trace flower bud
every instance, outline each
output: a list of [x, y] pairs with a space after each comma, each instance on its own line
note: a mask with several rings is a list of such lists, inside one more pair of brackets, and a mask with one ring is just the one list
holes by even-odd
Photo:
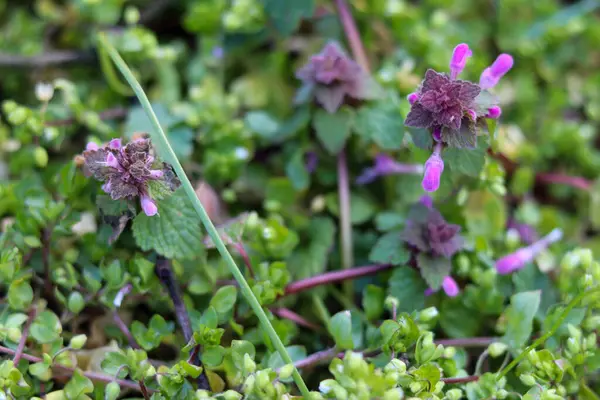
[[69, 343], [69, 347], [76, 350], [81, 349], [85, 344], [87, 340], [87, 336], [84, 334], [80, 334], [71, 338], [70, 342]]
[[17, 106], [13, 111], [8, 114], [7, 118], [9, 122], [13, 125], [21, 125], [26, 122], [27, 119], [29, 114], [27, 109], [23, 107], [19, 106]]
[[249, 354], [246, 353], [243, 360], [244, 370], [245, 373], [248, 374], [254, 373], [256, 369], [256, 363], [252, 359]]
[[293, 364], [286, 364], [280, 369], [279, 374], [279, 378], [281, 379], [285, 379], [289, 378], [292, 374], [294, 370], [294, 368]]
[[454, 358], [457, 352], [456, 348], [454, 347], [446, 347], [445, 349], [444, 347], [443, 357], [449, 359]]
[[256, 382], [259, 388], [264, 390], [270, 386], [272, 387], [271, 384], [271, 380], [269, 376], [269, 371], [267, 370], [261, 370], [256, 373]]
[[580, 344], [578, 340], [572, 337], [569, 337], [567, 341], [567, 347], [569, 351], [573, 354], [576, 354], [580, 352], [581, 348]]
[[401, 360], [397, 359], [392, 359], [384, 368], [384, 372], [388, 372], [395, 371], [401, 374], [405, 373], [407, 368], [406, 364]]
[[504, 389], [501, 389], [496, 392], [496, 398], [500, 400], [502, 400], [508, 397], [509, 393]]
[[440, 179], [444, 169], [444, 162], [440, 156], [439, 152], [434, 152], [429, 158], [425, 164], [424, 169], [424, 174], [422, 182], [422, 186], [425, 191], [431, 192], [435, 192], [439, 187], [440, 183]]
[[400, 388], [394, 388], [386, 391], [381, 399], [384, 400], [400, 400], [404, 398], [404, 393], [402, 389]]
[[594, 260], [593, 259], [593, 254], [591, 250], [586, 248], [587, 249], [579, 249], [578, 254], [579, 254], [579, 258], [582, 266], [586, 269], [590, 268]]
[[442, 287], [445, 293], [450, 297], [454, 297], [458, 295], [460, 291], [460, 289], [458, 285], [455, 280], [451, 277], [450, 276], [446, 276], [443, 280]]
[[54, 92], [54, 85], [51, 83], [38, 82], [35, 87], [35, 94], [38, 100], [42, 102], [48, 102], [52, 99]]
[[523, 374], [519, 376], [520, 379], [523, 383], [524, 384], [528, 386], [533, 386], [536, 384], [536, 380], [535, 379], [532, 375], [528, 374]]
[[418, 101], [419, 97], [418, 93], [414, 92], [407, 96], [407, 99], [411, 105]]
[[399, 300], [396, 298], [392, 296], [387, 296], [384, 302], [385, 306], [388, 310], [391, 310], [395, 308], [398, 308], [399, 304]]
[[487, 115], [484, 117], [492, 119], [497, 119], [501, 116], [502, 112], [501, 108], [498, 106], [493, 106], [489, 108], [488, 111]]
[[450, 63], [451, 79], [455, 80], [462, 71], [465, 68], [467, 60], [472, 56], [472, 52], [467, 44], [464, 43], [457, 45], [454, 49]]
[[430, 307], [420, 311], [419, 316], [419, 320], [424, 322], [428, 322], [436, 318], [439, 314], [439, 313], [436, 307]]
[[85, 306], [85, 301], [80, 292], [74, 291], [69, 295], [68, 302], [68, 308], [73, 314], [77, 314], [83, 310]]
[[38, 167], [43, 168], [47, 166], [49, 157], [47, 152], [45, 148], [39, 146], [34, 149], [34, 153], [33, 154], [35, 162]]
[[104, 399], [107, 400], [116, 400], [118, 397], [120, 393], [120, 387], [118, 383], [114, 381], [108, 383], [105, 388], [105, 394]]
[[505, 54], [500, 54], [496, 59], [491, 66], [485, 69], [481, 75], [479, 84], [482, 89], [489, 89], [495, 86], [499, 81], [512, 67], [514, 62], [512, 56]]
[[452, 389], [446, 392], [446, 398], [449, 400], [459, 400], [461, 399], [463, 395], [462, 390], [458, 389]]
[[491, 356], [495, 358], [503, 354], [504, 354], [508, 347], [507, 345], [501, 342], [494, 342], [488, 346], [488, 352]]
[[145, 196], [141, 196], [140, 200], [141, 202], [141, 206], [144, 212], [147, 216], [153, 216], [157, 214], [158, 213], [158, 209], [155, 202], [148, 196], [144, 195]]

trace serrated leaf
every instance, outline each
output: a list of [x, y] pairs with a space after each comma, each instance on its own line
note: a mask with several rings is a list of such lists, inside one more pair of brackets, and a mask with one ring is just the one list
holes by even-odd
[[398, 265], [406, 263], [410, 257], [410, 253], [405, 247], [401, 239], [400, 233], [396, 231], [385, 234], [379, 238], [369, 255], [369, 259], [371, 262], [378, 263]]
[[354, 127], [356, 133], [373, 142], [383, 149], [389, 150], [393, 150], [401, 148], [404, 135], [404, 129], [403, 120], [398, 110], [391, 104], [380, 103], [375, 106], [367, 106], [363, 107], [358, 111]]
[[348, 108], [342, 108], [332, 115], [323, 109], [318, 109], [313, 117], [313, 125], [318, 139], [330, 154], [335, 155], [339, 153], [345, 145], [346, 141], [350, 134], [350, 129], [352, 124], [353, 114]]
[[450, 259], [443, 257], [432, 257], [424, 253], [420, 253], [417, 257], [417, 261], [420, 273], [431, 289], [438, 290], [442, 285], [443, 279], [450, 274], [452, 266]]
[[442, 136], [443, 140], [450, 148], [469, 149], [474, 149], [477, 145], [477, 135], [474, 122], [468, 118], [464, 118], [459, 130], [450, 129], [444, 128]]
[[399, 267], [394, 270], [389, 280], [389, 285], [388, 294], [398, 299], [399, 301], [399, 311], [403, 311], [410, 312], [424, 308], [425, 298], [424, 292], [427, 288], [427, 286], [416, 270], [406, 267]]
[[503, 341], [513, 349], [517, 349], [523, 346], [527, 341], [531, 335], [533, 327], [533, 321], [541, 302], [541, 291], [530, 291], [515, 294], [511, 298], [511, 304], [506, 314], [507, 326]]
[[172, 195], [162, 200], [157, 202], [158, 210], [158, 215], [150, 217], [141, 212], [133, 221], [133, 232], [137, 245], [145, 251], [154, 250], [168, 259], [191, 259], [197, 257], [202, 251], [202, 242], [203, 236], [196, 213], [182, 188], [180, 188]]
[[472, 177], [478, 177], [485, 163], [485, 154], [488, 144], [484, 139], [478, 141], [477, 148], [471, 149], [448, 148], [443, 151], [443, 158], [447, 166], [456, 171]]
[[422, 149], [429, 150], [433, 144], [433, 139], [431, 134], [428, 129], [416, 128], [409, 128], [409, 132], [412, 138], [413, 143], [418, 147]]

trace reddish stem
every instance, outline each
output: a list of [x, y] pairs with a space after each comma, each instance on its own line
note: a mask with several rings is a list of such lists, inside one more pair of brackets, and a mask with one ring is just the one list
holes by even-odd
[[251, 261], [248, 254], [245, 249], [242, 243], [233, 243], [233, 246], [238, 252], [242, 258], [250, 274], [253, 278], [255, 277], [255, 273], [252, 267]]
[[480, 377], [478, 376], [466, 376], [468, 377], [448, 378], [442, 378], [441, 381], [447, 384], [453, 384], [466, 383], [478, 381]]
[[321, 329], [319, 326], [307, 320], [298, 314], [286, 308], [276, 308], [271, 310], [275, 315], [281, 318], [287, 319], [294, 322], [298, 325], [317, 331]]
[[322, 285], [329, 284], [371, 275], [393, 268], [392, 264], [385, 264], [381, 265], [372, 265], [359, 267], [331, 272], [294, 282], [288, 285], [285, 290], [284, 296], [301, 292]]
[[543, 183], [547, 183], [562, 184], [586, 191], [588, 191], [591, 189], [592, 183], [586, 179], [582, 177], [576, 176], [571, 176], [558, 173], [536, 173], [536, 180]]
[[20, 360], [23, 355], [24, 348], [29, 334], [30, 327], [37, 314], [37, 308], [33, 307], [29, 312], [28, 317], [23, 330], [13, 359], [13, 363], [16, 367], [18, 365]]
[[338, 10], [339, 18], [344, 28], [345, 34], [355, 59], [365, 71], [369, 72], [369, 62], [359, 33], [348, 5], [345, 0], [335, 0], [335, 3]]

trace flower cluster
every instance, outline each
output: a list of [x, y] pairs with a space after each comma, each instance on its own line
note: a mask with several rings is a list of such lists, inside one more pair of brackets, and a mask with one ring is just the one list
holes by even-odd
[[121, 199], [132, 200], [139, 197], [142, 209], [149, 216], [157, 215], [158, 209], [155, 201], [170, 191], [174, 191], [180, 184], [170, 165], [156, 160], [152, 153], [153, 149], [149, 139], [137, 139], [123, 146], [120, 139], [113, 139], [107, 144], [101, 147], [94, 143], [89, 142], [83, 154], [84, 162], [84, 169], [87, 176], [91, 175], [98, 180], [104, 182], [101, 188], [115, 200]]
[[299, 94], [310, 92], [321, 106], [330, 113], [334, 113], [343, 104], [344, 100], [361, 100], [372, 99], [378, 96], [377, 86], [366, 72], [353, 60], [334, 42], [329, 42], [320, 53], [311, 57], [309, 62], [297, 71], [296, 77], [302, 81], [304, 85]]
[[[420, 202], [411, 209], [407, 223], [401, 237], [407, 243], [418, 253], [417, 261], [421, 274], [432, 287], [426, 293], [431, 294], [441, 287], [449, 297], [456, 296], [459, 292], [459, 286], [449, 274], [451, 267], [450, 258], [464, 246], [464, 239], [460, 234], [461, 226], [448, 223], [439, 212], [433, 208], [431, 198], [424, 195]], [[436, 279], [436, 283], [432, 284], [430, 269], [436, 273], [440, 271], [448, 272], [440, 279]]]
[[440, 73], [430, 69], [425, 73], [425, 78], [416, 92], [409, 95], [408, 99], [411, 104], [411, 109], [405, 120], [405, 125], [410, 127], [428, 129], [435, 141], [434, 152], [426, 165], [423, 183], [423, 188], [427, 191], [432, 192], [438, 189], [440, 177], [443, 170], [443, 161], [441, 157], [443, 146], [462, 148], [475, 148], [477, 143], [477, 137], [483, 129], [485, 118], [499, 118], [501, 114], [501, 109], [498, 105], [498, 101], [488, 90], [495, 86], [499, 81], [513, 66], [513, 58], [507, 54], [501, 54], [490, 67], [486, 68], [481, 75], [479, 84], [457, 79], [464, 68], [468, 59], [473, 55], [467, 44], [463, 43], [455, 47], [450, 64], [450, 75]]

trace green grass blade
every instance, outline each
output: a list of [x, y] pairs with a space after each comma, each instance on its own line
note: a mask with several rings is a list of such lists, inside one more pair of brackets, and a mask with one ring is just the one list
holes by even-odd
[[[163, 159], [171, 164], [182, 184], [183, 188], [209, 235], [240, 287], [242, 293], [258, 318], [263, 328], [267, 333], [271, 341], [283, 360], [287, 364], [294, 364], [281, 340], [274, 329], [262, 307], [254, 295], [245, 278], [233, 259], [197, 196], [170, 144], [159, 122], [143, 89], [117, 51], [101, 32], [98, 36], [99, 45], [103, 47], [134, 92], [150, 120], [154, 129], [150, 134], [153, 141], [157, 143], [162, 152]], [[308, 400], [310, 396], [308, 388], [295, 367], [292, 376], [304, 398]]]

